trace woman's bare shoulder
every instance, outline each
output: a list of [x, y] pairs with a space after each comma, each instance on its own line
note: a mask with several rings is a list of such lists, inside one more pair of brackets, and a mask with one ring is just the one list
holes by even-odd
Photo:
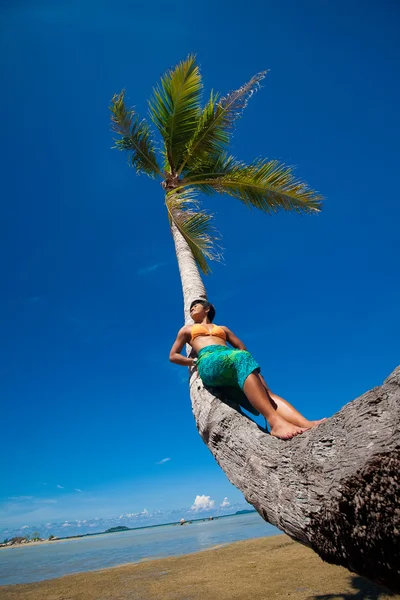
[[191, 333], [192, 325], [185, 325], [179, 330], [178, 335], [185, 336], [190, 335]]

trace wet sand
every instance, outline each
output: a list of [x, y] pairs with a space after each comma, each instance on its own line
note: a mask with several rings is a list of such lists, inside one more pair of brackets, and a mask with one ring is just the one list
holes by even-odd
[[188, 555], [152, 560], [86, 573], [82, 573], [37, 583], [0, 587], [0, 600], [182, 600], [281, 600], [285, 599], [304, 600], [400, 600], [400, 596], [395, 596], [343, 568], [326, 564], [311, 550], [282, 535], [243, 541]]

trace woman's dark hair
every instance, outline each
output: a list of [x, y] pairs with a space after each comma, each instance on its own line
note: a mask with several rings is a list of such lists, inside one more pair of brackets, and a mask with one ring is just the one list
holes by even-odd
[[216, 313], [215, 308], [211, 303], [206, 300], [202, 299], [197, 299], [192, 302], [190, 306], [190, 310], [195, 304], [202, 304], [205, 309], [209, 308], [208, 317], [211, 323], [212, 322], [213, 322]]

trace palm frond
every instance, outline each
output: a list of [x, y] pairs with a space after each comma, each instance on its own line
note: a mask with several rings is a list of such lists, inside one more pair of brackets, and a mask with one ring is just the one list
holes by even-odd
[[218, 152], [213, 154], [209, 154], [205, 153], [194, 160], [191, 165], [190, 169], [187, 170], [184, 177], [181, 181], [182, 186], [188, 185], [191, 186], [193, 181], [193, 186], [198, 190], [209, 195], [217, 193], [216, 180], [220, 179], [228, 173], [235, 171], [240, 163], [233, 156], [223, 152]]
[[160, 167], [158, 166], [154, 144], [149, 126], [145, 120], [140, 121], [138, 117], [132, 109], [128, 109], [125, 104], [124, 99], [124, 90], [112, 98], [110, 109], [111, 114], [112, 130], [121, 136], [120, 139], [115, 140], [117, 149], [128, 152], [132, 166], [139, 172], [143, 172], [152, 177], [162, 174]]
[[296, 178], [293, 174], [293, 169], [275, 160], [258, 159], [249, 165], [236, 161], [231, 156], [221, 155], [215, 158], [213, 169], [208, 172], [204, 170], [199, 173], [194, 173], [184, 179], [182, 183], [206, 194], [224, 193], [237, 198], [249, 207], [254, 207], [268, 213], [274, 213], [281, 209], [286, 210], [292, 210], [299, 213], [313, 213], [321, 210], [322, 197], [305, 183]]
[[166, 198], [166, 202], [170, 223], [174, 223], [188, 244], [199, 267], [204, 274], [209, 274], [211, 270], [208, 264], [207, 260], [221, 260], [221, 255], [220, 250], [217, 245], [218, 235], [216, 231], [210, 225], [213, 216], [199, 208], [199, 204], [192, 189], [188, 188], [179, 192], [173, 191], [167, 194]]
[[150, 117], [159, 130], [163, 138], [170, 166], [172, 172], [177, 170], [184, 150], [197, 127], [200, 114], [200, 107], [202, 88], [202, 81], [199, 69], [194, 55], [189, 55], [187, 59], [178, 64], [174, 69], [167, 72], [162, 78], [160, 83], [153, 91], [153, 95], [149, 102]]
[[199, 118], [198, 125], [191, 138], [188, 144], [183, 158], [183, 162], [179, 168], [179, 173], [182, 173], [187, 165], [190, 166], [199, 156], [221, 152], [225, 151], [230, 141], [232, 129], [235, 122], [241, 115], [249, 100], [254, 93], [259, 87], [261, 80], [265, 78], [267, 71], [264, 71], [257, 74], [247, 83], [237, 90], [220, 99], [217, 94], [212, 91], [208, 102], [205, 106]]

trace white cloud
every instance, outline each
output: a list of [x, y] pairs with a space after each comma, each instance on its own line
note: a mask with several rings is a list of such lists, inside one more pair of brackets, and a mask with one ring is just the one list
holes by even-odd
[[34, 497], [30, 496], [13, 496], [15, 497], [10, 497], [7, 499], [14, 501], [25, 501], [30, 500]]
[[223, 501], [220, 505], [221, 508], [226, 508], [230, 506], [230, 501], [229, 503], [227, 496], [226, 498], [225, 496]]
[[160, 465], [165, 463], [171, 460], [171, 458], [164, 458], [154, 464]]
[[82, 490], [78, 488], [74, 488], [74, 491], [78, 492], [82, 492]]
[[197, 512], [197, 511], [208, 510], [212, 509], [214, 506], [215, 501], [210, 499], [210, 496], [202, 495], [197, 495], [191, 508], [191, 510]]
[[21, 530], [29, 528], [29, 526], [27, 525], [24, 526], [23, 527], [22, 525]]
[[155, 271], [166, 264], [165, 262], [159, 262], [161, 263], [156, 263], [139, 269], [137, 270], [137, 274], [138, 276], [147, 275], [154, 272]]
[[56, 487], [59, 489], [64, 489], [64, 486], [62, 486], [58, 484], [57, 485]]

